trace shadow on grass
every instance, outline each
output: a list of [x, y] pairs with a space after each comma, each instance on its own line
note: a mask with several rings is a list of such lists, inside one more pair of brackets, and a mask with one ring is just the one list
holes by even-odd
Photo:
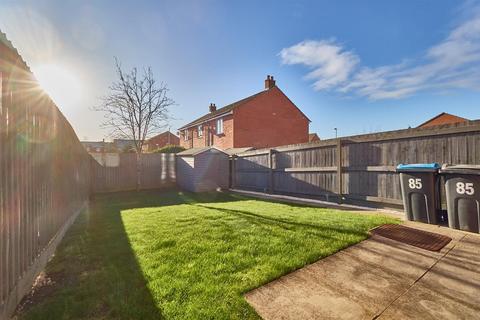
[[[167, 305], [163, 311], [159, 301], [154, 299], [148, 285], [152, 286], [157, 298], [163, 294], [159, 291], [164, 289], [155, 277], [143, 272], [127, 235], [121, 213], [125, 209], [156, 208], [186, 204], [217, 210], [230, 216], [234, 215], [254, 224], [267, 227], [274, 226], [271, 231], [280, 234], [285, 230], [303, 231], [299, 234], [310, 234], [327, 239], [335, 239], [337, 233], [341, 244], [335, 244], [339, 249], [350, 243], [343, 238], [350, 235], [358, 237], [367, 235], [352, 225], [337, 225], [335, 221], [295, 221], [282, 217], [244, 210], [222, 208], [213, 204], [248, 200], [263, 201], [245, 196], [227, 193], [209, 193], [195, 194], [182, 192], [178, 190], [154, 190], [138, 192], [125, 192], [95, 195], [92, 199], [89, 211], [82, 214], [68, 232], [46, 270], [46, 279], [51, 279], [50, 283], [34, 291], [30, 298], [31, 304], [25, 304], [26, 308], [19, 313], [21, 319], [161, 319], [169, 312]], [[285, 268], [272, 263], [277, 270], [273, 275], [280, 275], [293, 270], [306, 263], [302, 258], [297, 264], [285, 263]], [[174, 247], [175, 241], [171, 239], [163, 239], [158, 248]], [[177, 221], [179, 223], [195, 224], [194, 216], [188, 215]], [[206, 215], [204, 219], [216, 219], [221, 223], [225, 222], [216, 215]], [[307, 257], [307, 262], [318, 259], [318, 252]], [[228, 240], [228, 231], [233, 225], [228, 224], [228, 228], [220, 230]], [[286, 204], [291, 207], [311, 207], [299, 204]], [[265, 277], [264, 281], [259, 281], [255, 286], [273, 278]], [[135, 214], [128, 217], [135, 222]], [[209, 309], [210, 315], [219, 313]], [[182, 310], [180, 305], [179, 314], [189, 310]], [[185, 212], [195, 208], [189, 206]], [[270, 212], [274, 212], [275, 208], [269, 208]], [[208, 223], [206, 231], [212, 227]], [[136, 245], [143, 246], [140, 240]], [[141, 255], [142, 249], [136, 252]], [[277, 226], [283, 230], [277, 231]], [[177, 266], [174, 260], [171, 264]]]
[[[220, 211], [224, 213], [239, 216], [255, 224], [267, 224], [275, 226], [284, 229], [289, 230], [294, 227], [310, 230], [317, 235], [332, 231], [337, 233], [344, 234], [348, 234], [360, 236], [366, 236], [366, 233], [355, 230], [355, 228], [341, 228], [329, 226], [298, 222], [280, 218], [267, 216], [246, 211], [234, 209], [229, 209], [199, 204], [197, 205], [208, 209]], [[321, 237], [328, 238], [334, 238], [324, 235]]]
[[245, 199], [243, 197], [221, 193], [191, 194], [173, 190], [154, 190], [138, 192], [124, 192], [108, 194], [100, 194], [93, 196], [88, 211], [82, 213], [67, 233], [57, 250], [54, 257], [48, 264], [42, 280], [37, 286], [21, 303], [18, 314], [20, 319], [89, 319], [93, 318], [124, 319], [163, 319], [162, 311], [155, 302], [147, 286], [147, 282], [132, 249], [121, 218], [121, 211], [128, 209], [177, 205], [190, 203], [236, 201]]
[[155, 207], [170, 206], [183, 204], [202, 203], [229, 202], [236, 201], [249, 200], [251, 198], [240, 195], [220, 192], [202, 193], [194, 193], [186, 192], [176, 189], [171, 189], [169, 190], [152, 190], [137, 192], [123, 192], [99, 194], [95, 195], [92, 199], [95, 203], [100, 203], [104, 206], [122, 210]]

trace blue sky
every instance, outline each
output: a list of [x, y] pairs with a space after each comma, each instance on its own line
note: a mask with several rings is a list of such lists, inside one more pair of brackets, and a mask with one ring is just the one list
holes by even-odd
[[[44, 1], [0, 0], [0, 27], [14, 43], [71, 123], [81, 139], [102, 139], [107, 133], [100, 129], [101, 115], [91, 110], [114, 79], [114, 56], [118, 57], [126, 68], [152, 66], [156, 78], [169, 84], [170, 96], [178, 103], [172, 110], [172, 131], [206, 112], [211, 101], [222, 106], [262, 90], [266, 74], [274, 75], [278, 85], [305, 113], [312, 121], [310, 130], [325, 138], [333, 137], [336, 126], [341, 136], [415, 126], [443, 111], [472, 119], [480, 119], [480, 3], [473, 1], [266, 1]], [[60, 69], [59, 76], [52, 77], [53, 72]]]

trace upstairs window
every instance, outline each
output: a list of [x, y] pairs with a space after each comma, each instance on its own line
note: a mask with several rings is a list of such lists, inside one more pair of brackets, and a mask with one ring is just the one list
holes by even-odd
[[184, 132], [184, 140], [187, 141], [189, 139], [188, 134], [188, 129], [185, 129]]
[[224, 133], [223, 122], [223, 118], [219, 118], [218, 120], [217, 118], [216, 125], [216, 133], [217, 135], [222, 134]]
[[203, 127], [202, 125], [198, 125], [197, 128], [198, 137], [202, 137], [203, 135]]

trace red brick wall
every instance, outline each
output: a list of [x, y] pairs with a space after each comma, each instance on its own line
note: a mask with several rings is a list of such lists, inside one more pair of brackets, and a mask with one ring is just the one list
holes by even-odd
[[180, 133], [180, 146], [184, 147], [184, 148], [188, 149], [193, 147], [192, 140], [193, 129], [191, 128], [190, 127], [188, 135], [189, 139], [187, 140], [184, 139], [184, 134], [185, 130], [182, 130]]
[[309, 126], [309, 121], [293, 104], [278, 87], [274, 87], [266, 92], [234, 109], [235, 132], [234, 139], [234, 147], [250, 147], [261, 148], [308, 142]]
[[205, 146], [205, 128], [203, 134], [200, 138], [198, 135], [198, 132], [197, 127], [196, 127], [192, 129], [190, 136], [193, 140], [193, 146], [194, 148], [203, 147]]
[[223, 117], [223, 134], [217, 135], [216, 132], [216, 119], [207, 122], [203, 124], [203, 136], [199, 137], [198, 136], [197, 126], [188, 129], [189, 131], [189, 140], [187, 141], [184, 140], [184, 134], [182, 130], [180, 140], [180, 145], [186, 148], [198, 148], [207, 146], [208, 136], [210, 133], [210, 138], [212, 142], [212, 145], [222, 149], [233, 148], [233, 115], [227, 115]]
[[153, 137], [146, 142], [146, 147], [147, 151], [152, 151], [163, 147], [168, 144], [173, 145], [179, 145], [180, 143], [180, 138], [175, 135], [169, 132], [162, 134]]
[[199, 137], [198, 134], [198, 126], [196, 126], [193, 128], [191, 128], [191, 132], [194, 134], [190, 136], [193, 137], [193, 147], [196, 148], [202, 148], [206, 146], [206, 141], [209, 130], [208, 129], [208, 123], [205, 123], [201, 126], [203, 126], [203, 132], [202, 136]]
[[223, 118], [223, 134], [217, 135], [216, 132], [216, 119], [212, 120], [209, 124], [211, 126], [213, 134], [213, 145], [221, 149], [233, 148], [234, 142], [234, 124], [233, 115], [228, 115]]

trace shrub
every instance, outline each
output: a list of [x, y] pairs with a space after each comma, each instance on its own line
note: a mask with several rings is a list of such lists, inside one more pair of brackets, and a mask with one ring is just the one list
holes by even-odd
[[167, 145], [154, 151], [152, 152], [157, 153], [178, 153], [182, 151], [186, 150], [184, 147], [176, 145]]

